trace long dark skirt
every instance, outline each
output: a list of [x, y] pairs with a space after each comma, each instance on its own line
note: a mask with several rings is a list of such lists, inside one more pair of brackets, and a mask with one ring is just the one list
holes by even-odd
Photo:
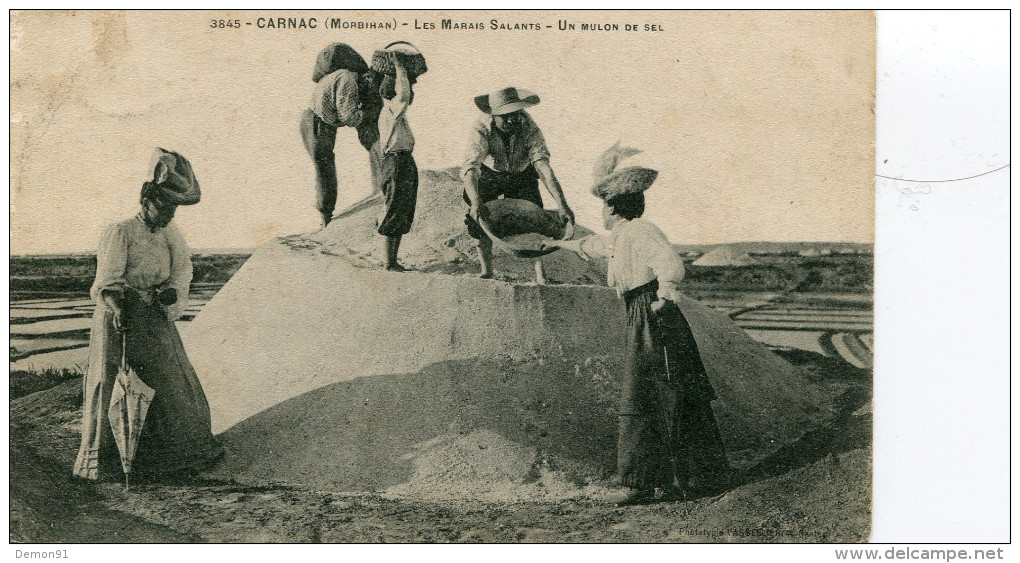
[[657, 282], [653, 281], [625, 294], [628, 317], [627, 356], [620, 407], [618, 450], [618, 471], [622, 485], [647, 490], [659, 487], [704, 491], [724, 486], [731, 472], [711, 405], [715, 395], [707, 376], [689, 325], [678, 307], [670, 302], [657, 314], [652, 314], [651, 303], [656, 300]]
[[[211, 432], [210, 409], [199, 380], [187, 357], [175, 325], [165, 317], [157, 305], [146, 304], [134, 291], [126, 290], [123, 309], [127, 339], [127, 362], [144, 382], [156, 391], [147, 413], [132, 468], [132, 475], [154, 475], [192, 471], [215, 459], [222, 451]], [[108, 417], [111, 394], [121, 361], [122, 337], [113, 327], [113, 313], [100, 304], [94, 317], [89, 350], [89, 366], [84, 381], [84, 399], [81, 444], [74, 468], [74, 475], [90, 479], [118, 480], [123, 478], [119, 454]]]

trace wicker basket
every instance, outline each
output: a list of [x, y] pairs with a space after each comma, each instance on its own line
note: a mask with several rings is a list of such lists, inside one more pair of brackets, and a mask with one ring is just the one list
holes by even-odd
[[[383, 50], [376, 50], [373, 55], [371, 69], [386, 75], [395, 75], [395, 70], [391, 61], [389, 53], [395, 53], [400, 60], [410, 77], [415, 78], [427, 72], [427, 67], [425, 58], [417, 48], [411, 43], [404, 41], [397, 41], [387, 45]], [[408, 52], [404, 50], [389, 50], [396, 45], [405, 45], [411, 47], [415, 52]]]

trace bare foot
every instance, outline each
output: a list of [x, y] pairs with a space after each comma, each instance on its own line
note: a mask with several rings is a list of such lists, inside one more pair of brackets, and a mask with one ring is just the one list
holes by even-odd
[[610, 504], [618, 505], [631, 502], [635, 499], [647, 495], [642, 491], [635, 488], [623, 487], [619, 487], [612, 490], [604, 496], [603, 500]]
[[493, 274], [490, 272], [483, 272], [475, 275], [480, 279], [493, 279]]
[[674, 502], [682, 499], [679, 495], [672, 494], [662, 489], [646, 490], [630, 488], [622, 488], [624, 489], [614, 491], [607, 495], [605, 500], [620, 507], [650, 504], [662, 502]]
[[398, 263], [394, 264], [385, 266], [386, 271], [402, 272], [406, 272], [410, 270]]

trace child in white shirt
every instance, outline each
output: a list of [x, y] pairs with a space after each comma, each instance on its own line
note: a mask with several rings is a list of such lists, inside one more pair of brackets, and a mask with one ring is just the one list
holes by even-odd
[[395, 75], [388, 75], [383, 81], [381, 88], [383, 107], [379, 117], [379, 139], [375, 155], [379, 163], [378, 183], [385, 198], [385, 211], [379, 223], [378, 233], [385, 236], [385, 266], [386, 270], [402, 272], [407, 270], [396, 260], [402, 236], [409, 231], [413, 222], [416, 204], [418, 184], [418, 170], [413, 156], [414, 138], [406, 117], [406, 112], [414, 97], [412, 86], [414, 79], [410, 78], [397, 53], [391, 51]]

